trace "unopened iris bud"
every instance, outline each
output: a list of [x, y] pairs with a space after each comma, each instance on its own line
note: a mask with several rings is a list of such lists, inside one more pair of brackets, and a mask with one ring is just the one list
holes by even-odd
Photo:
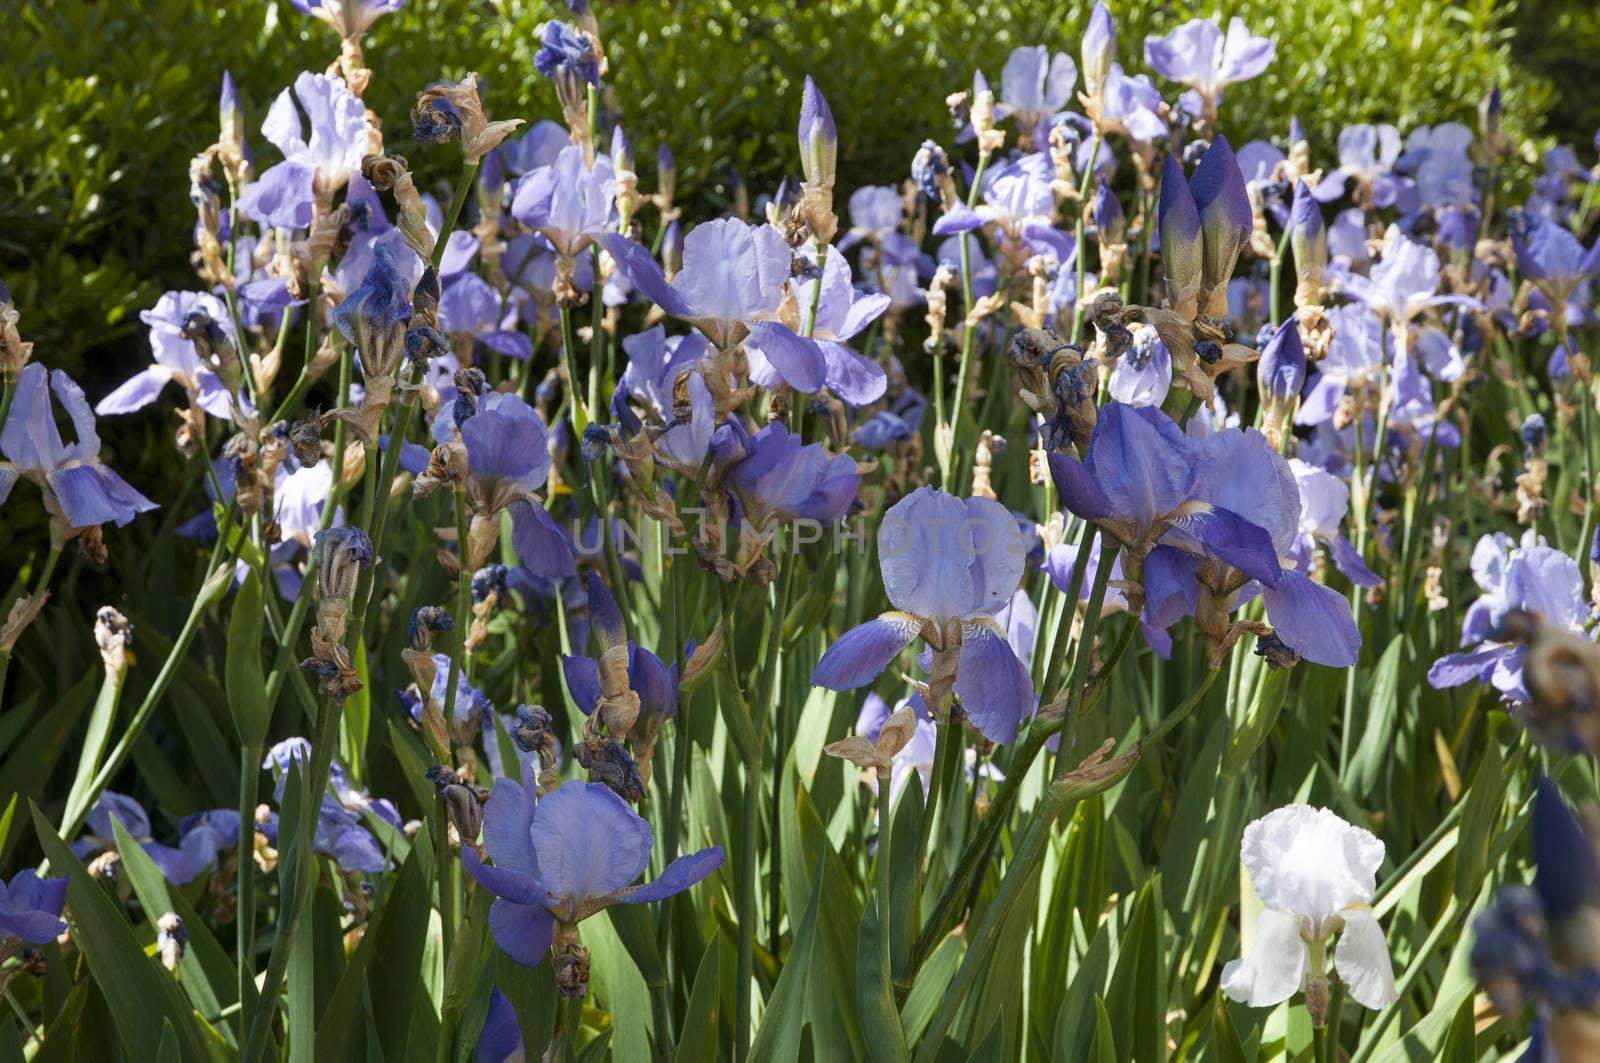
[[1307, 360], [1296, 317], [1292, 316], [1281, 325], [1262, 351], [1257, 367], [1258, 387], [1264, 414], [1264, 432], [1273, 446], [1281, 448], [1285, 430], [1294, 413], [1307, 374]]
[[619, 124], [613, 127], [610, 149], [610, 158], [614, 169], [632, 171], [634, 167], [634, 158], [632, 149], [622, 126]]
[[681, 267], [683, 244], [681, 228], [678, 219], [673, 219], [668, 225], [663, 238], [661, 252], [664, 275], [670, 280]]
[[436, 765], [426, 771], [425, 776], [435, 785], [437, 794], [444, 804], [451, 823], [464, 845], [472, 845], [482, 831], [484, 795], [460, 777], [455, 771], [444, 765]]
[[97, 611], [94, 629], [95, 639], [100, 651], [107, 678], [120, 683], [128, 668], [130, 651], [133, 644], [133, 625], [114, 607], [106, 606]]
[[1194, 203], [1198, 209], [1203, 239], [1201, 302], [1206, 315], [1218, 319], [1227, 317], [1227, 287], [1239, 255], [1249, 242], [1254, 222], [1245, 181], [1227, 139], [1219, 135], [1205, 153], [1190, 182]]
[[1091, 201], [1091, 215], [1101, 245], [1123, 243], [1125, 239], [1126, 218], [1118, 198], [1113, 194], [1106, 180], [1102, 178], [1096, 188]]
[[188, 934], [182, 918], [170, 911], [161, 916], [157, 923], [158, 929], [156, 947], [163, 966], [170, 972], [176, 971], [184, 955], [188, 940]]
[[804, 84], [798, 132], [802, 165], [807, 184], [819, 188], [832, 188], [835, 179], [837, 148], [837, 128], [825, 98], [808, 75]]
[[611, 592], [597, 574], [591, 571], [588, 576], [587, 588], [589, 620], [598, 638], [603, 653], [617, 647], [626, 648], [627, 636], [624, 618]]
[[1085, 84], [1085, 94], [1092, 99], [1097, 99], [1102, 95], [1107, 77], [1115, 60], [1117, 45], [1116, 27], [1112, 15], [1103, 0], [1097, 0], [1081, 43], [1082, 72]]
[[1498, 135], [1503, 105], [1500, 86], [1496, 83], [1480, 102], [1479, 109], [1480, 133], [1485, 141], [1491, 141]]
[[664, 211], [671, 208], [675, 190], [677, 172], [674, 156], [667, 145], [663, 144], [657, 150], [657, 206]]
[[1169, 152], [1165, 163], [1158, 209], [1158, 219], [1163, 267], [1166, 280], [1166, 304], [1180, 316], [1192, 319], [1198, 311], [1197, 298], [1201, 283], [1203, 250], [1199, 212], [1178, 160]]
[[1304, 180], [1297, 180], [1290, 212], [1289, 228], [1297, 278], [1296, 306], [1321, 305], [1324, 291], [1324, 279], [1328, 258], [1326, 229], [1319, 205]]
[[391, 377], [404, 352], [406, 327], [412, 316], [407, 279], [399, 272], [388, 249], [380, 244], [375, 249], [372, 262], [360, 286], [342, 301], [334, 311], [334, 320], [341, 333], [355, 346], [361, 357], [363, 376], [368, 380]]

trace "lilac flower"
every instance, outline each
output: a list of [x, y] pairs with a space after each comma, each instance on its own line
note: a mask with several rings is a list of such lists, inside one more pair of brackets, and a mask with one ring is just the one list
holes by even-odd
[[31, 868], [18, 871], [9, 884], [0, 881], [0, 950], [9, 950], [9, 945], [20, 942], [37, 945], [49, 944], [67, 929], [67, 924], [59, 917], [65, 902], [69, 880], [67, 876], [41, 879]]
[[216, 855], [215, 839], [204, 834], [196, 834], [181, 841], [181, 849], [159, 844], [152, 839], [149, 819], [143, 807], [135, 800], [125, 795], [108, 790], [103, 792], [85, 819], [85, 834], [71, 846], [72, 851], [81, 861], [117, 848], [112, 820], [119, 821], [128, 835], [139, 844], [168, 881], [177, 886], [185, 885], [212, 863]]
[[[830, 523], [841, 518], [855, 501], [861, 480], [854, 461], [847, 455], [828, 455], [820, 444], [805, 444], [778, 422], [770, 422], [753, 436], [729, 441], [725, 459], [732, 462], [727, 479], [754, 526], [765, 529], [775, 520], [794, 517]], [[720, 449], [714, 440], [713, 451]]]
[[1483, 536], [1472, 550], [1471, 573], [1482, 592], [1468, 609], [1462, 621], [1461, 645], [1467, 649], [1438, 659], [1427, 674], [1432, 687], [1445, 688], [1473, 681], [1490, 684], [1509, 700], [1523, 702], [1531, 700], [1523, 679], [1524, 646], [1501, 639], [1500, 624], [1512, 609], [1532, 613], [1545, 623], [1578, 635], [1583, 633], [1587, 618], [1583, 576], [1574, 560], [1548, 545], [1530, 528], [1518, 544], [1501, 532]]
[[[285, 88], [273, 102], [260, 131], [285, 157], [280, 166], [298, 166], [313, 171], [315, 189], [320, 195], [330, 196], [361, 171], [361, 161], [368, 151], [371, 129], [364, 104], [341, 79], [303, 71], [295, 80], [292, 92]], [[310, 135], [307, 141], [300, 113], [294, 104], [297, 98], [310, 124]], [[288, 209], [286, 204], [279, 202], [278, 210]], [[266, 182], [271, 170], [260, 179]]]
[[603, 155], [597, 156], [591, 165], [586, 162], [583, 149], [570, 144], [561, 151], [552, 165], [534, 170], [519, 181], [511, 206], [512, 216], [546, 238], [558, 254], [570, 257], [587, 248], [598, 237], [610, 229], [617, 187], [616, 177], [610, 159]]
[[1267, 38], [1251, 36], [1242, 19], [1232, 18], [1226, 34], [1210, 19], [1195, 19], [1183, 24], [1164, 37], [1147, 37], [1144, 47], [1145, 60], [1160, 76], [1190, 86], [1212, 110], [1225, 86], [1255, 78], [1265, 70], [1275, 55], [1275, 43]]
[[551, 953], [559, 988], [569, 998], [581, 998], [586, 991], [588, 962], [578, 936], [578, 923], [612, 905], [648, 903], [665, 899], [692, 887], [723, 863], [723, 850], [716, 846], [674, 859], [652, 883], [632, 885], [647, 869], [653, 839], [650, 825], [605, 785], [571, 780], [536, 802], [534, 792], [509, 779], [500, 778], [484, 808], [483, 839], [493, 865], [484, 864], [472, 846], [463, 847], [462, 858], [466, 870], [497, 899], [491, 907], [489, 921], [495, 943], [516, 963], [534, 967]]
[[149, 328], [149, 339], [154, 361], [103, 398], [95, 407], [95, 412], [101, 416], [134, 412], [156, 400], [166, 383], [176, 382], [186, 390], [196, 404], [213, 416], [226, 419], [232, 416], [234, 407], [227, 388], [216, 373], [214, 364], [201, 358], [193, 342], [184, 335], [186, 321], [192, 313], [201, 312], [220, 324], [236, 346], [239, 338], [232, 333], [231, 316], [222, 301], [208, 292], [167, 291], [153, 309], [141, 311], [140, 318]]
[[839, 691], [867, 686], [919, 635], [933, 652], [934, 703], [953, 690], [971, 721], [989, 740], [1002, 744], [1012, 741], [1021, 722], [1033, 712], [1035, 699], [1027, 668], [1018, 658], [994, 615], [1009, 603], [1024, 573], [1026, 550], [1012, 515], [995, 501], [979, 497], [964, 500], [927, 486], [905, 497], [888, 511], [878, 533], [879, 560], [885, 589], [894, 610], [847, 631], [828, 648], [812, 673], [811, 684]]
[[360, 37], [376, 19], [386, 14], [399, 10], [405, 0], [290, 0], [291, 5], [299, 12], [320, 18], [336, 30], [343, 39], [354, 39]]
[[1376, 125], [1359, 124], [1342, 128], [1338, 140], [1339, 168], [1324, 176], [1312, 191], [1317, 200], [1324, 203], [1332, 202], [1344, 194], [1350, 182], [1355, 182], [1350, 194], [1357, 202], [1381, 209], [1395, 204], [1408, 185], [1407, 180], [1391, 172], [1401, 150], [1399, 131], [1391, 124]]
[[1288, 461], [1300, 494], [1300, 516], [1299, 529], [1289, 553], [1301, 570], [1308, 567], [1318, 543], [1327, 547], [1336, 566], [1353, 584], [1367, 589], [1382, 582], [1369, 568], [1339, 528], [1349, 509], [1349, 487], [1343, 480], [1318, 467], [1296, 458]]
[[[810, 336], [799, 338], [813, 348], [823, 363], [823, 384], [850, 406], [866, 406], [882, 398], [887, 386], [887, 376], [880, 365], [849, 348], [845, 342], [857, 335], [888, 308], [891, 298], [884, 294], [857, 294], [851, 283], [850, 269], [842, 254], [835, 250], [825, 257], [820, 281], [813, 279], [791, 284], [796, 304], [807, 314], [815, 297], [816, 311]], [[774, 388], [785, 379], [753, 337], [746, 347], [751, 381]], [[814, 289], [820, 283], [820, 294]]]
[[[158, 508], [156, 504], [143, 496], [100, 460], [100, 440], [95, 427], [95, 418], [80, 387], [61, 370], [48, 371], [36, 361], [23, 367], [15, 380], [12, 406], [0, 431], [0, 499], [2, 505], [19, 477], [29, 479], [45, 491], [46, 511], [72, 528], [85, 528], [106, 523], [125, 525], [138, 514]], [[77, 443], [64, 444], [54, 419], [51, 390], [66, 410], [76, 431]]]
[[1000, 100], [995, 109], [996, 121], [1009, 116], [1015, 118], [1020, 136], [1031, 139], [1035, 147], [1042, 147], [1048, 142], [1048, 122], [1073, 102], [1073, 91], [1077, 78], [1077, 68], [1072, 58], [1062, 51], [1051, 55], [1045, 45], [1019, 47], [1013, 50], [1002, 71]]

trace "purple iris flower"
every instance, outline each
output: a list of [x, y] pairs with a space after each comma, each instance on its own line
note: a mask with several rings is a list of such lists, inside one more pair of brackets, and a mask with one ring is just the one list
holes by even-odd
[[113, 817], [148, 855], [169, 882], [177, 886], [186, 885], [214, 861], [216, 854], [216, 839], [208, 833], [196, 833], [181, 842], [181, 849], [159, 844], [152, 839], [149, 819], [143, 807], [131, 797], [108, 790], [103, 792], [85, 819], [85, 835], [71, 845], [72, 851], [81, 861], [116, 848], [115, 833], [112, 823]]
[[1100, 120], [1103, 129], [1121, 131], [1134, 143], [1147, 145], [1166, 136], [1169, 130], [1166, 122], [1160, 117], [1161, 95], [1147, 75], [1126, 75], [1119, 63], [1112, 63], [1106, 80]]
[[[297, 76], [292, 90], [285, 88], [274, 101], [262, 125], [262, 135], [282, 153], [285, 161], [278, 166], [293, 166], [312, 171], [316, 190], [330, 196], [361, 171], [361, 161], [368, 151], [371, 129], [365, 106], [342, 79], [303, 71]], [[281, 181], [274, 180], [277, 211], [291, 210], [284, 185], [293, 190], [297, 176], [287, 176]], [[309, 139], [295, 102], [297, 98], [309, 124]], [[267, 182], [272, 167], [258, 183]]]
[[565, 23], [557, 20], [546, 21], [541, 31], [540, 48], [535, 52], [534, 65], [539, 74], [554, 81], [566, 80], [599, 87], [599, 69], [592, 45], [587, 36]]
[[546, 577], [571, 576], [576, 570], [570, 540], [532, 493], [546, 483], [552, 465], [548, 431], [537, 411], [514, 393], [491, 392], [477, 398], [476, 409], [459, 424], [455, 405], [442, 407], [432, 426], [433, 438], [443, 444], [457, 430], [467, 452], [469, 479], [468, 488], [476, 508], [487, 514], [507, 510], [512, 519], [512, 545], [519, 558], [535, 572]]
[[1035, 147], [1042, 147], [1048, 142], [1048, 122], [1074, 101], [1073, 91], [1077, 81], [1077, 67], [1071, 56], [1062, 51], [1051, 55], [1045, 45], [1018, 47], [1012, 51], [1002, 71], [1000, 100], [994, 108], [996, 120], [1014, 116], [1019, 134], [1031, 138]]
[[[674, 717], [677, 706], [677, 661], [667, 667], [653, 652], [628, 641], [628, 685], [640, 698], [640, 714], [663, 719]], [[568, 689], [580, 711], [589, 716], [601, 699], [599, 663], [591, 657], [562, 655], [562, 666]]]
[[1073, 242], [1070, 236], [1054, 229], [1051, 224], [1055, 201], [1053, 189], [1054, 166], [1047, 152], [1035, 152], [991, 171], [985, 176], [981, 204], [974, 209], [959, 203], [935, 222], [932, 231], [934, 236], [947, 236], [975, 230], [989, 224], [995, 224], [1004, 239], [1014, 245], [1026, 244], [1033, 253], [1051, 253], [1061, 262], [1072, 258]]
[[1034, 709], [1035, 697], [1027, 670], [995, 617], [1011, 600], [1026, 567], [1026, 549], [1013, 516], [995, 501], [980, 497], [964, 499], [924, 486], [901, 500], [886, 513], [877, 538], [883, 584], [893, 609], [846, 632], [827, 649], [812, 674], [811, 684], [837, 691], [868, 686], [919, 635], [937, 655], [955, 655], [954, 691], [974, 725], [992, 742], [1007, 744]]
[[[474, 342], [481, 342], [485, 347], [519, 361], [525, 361], [532, 356], [532, 343], [527, 335], [508, 326], [507, 317], [514, 324], [515, 310], [507, 313], [499, 294], [486, 280], [474, 273], [462, 272], [450, 279], [443, 290], [438, 307], [439, 326], [446, 334], [465, 340], [469, 347]], [[451, 236], [469, 235], [457, 233]]]
[[1199, 476], [1203, 447], [1189, 440], [1170, 418], [1158, 409], [1114, 402], [1102, 407], [1083, 462], [1061, 453], [1050, 454], [1052, 475], [1066, 510], [1101, 526], [1131, 550], [1144, 550], [1161, 543], [1218, 560], [1270, 585], [1279, 578], [1278, 554], [1267, 529], [1226, 507], [1214, 506], [1203, 498]]
[[1509, 700], [1523, 702], [1532, 700], [1523, 681], [1522, 667], [1525, 649], [1521, 644], [1496, 640], [1501, 621], [1513, 609], [1533, 613], [1546, 623], [1581, 636], [1587, 619], [1583, 576], [1574, 560], [1548, 545], [1530, 528], [1519, 544], [1501, 532], [1484, 536], [1474, 546], [1470, 571], [1482, 592], [1463, 617], [1461, 643], [1465, 650], [1438, 659], [1427, 674], [1432, 687], [1445, 688], [1473, 681], [1490, 684]]
[[908, 440], [920, 432], [921, 424], [927, 408], [927, 400], [912, 388], [906, 386], [887, 409], [875, 411], [871, 417], [855, 429], [852, 437], [857, 444], [868, 450], [880, 450], [894, 444]]
[[503, 142], [493, 154], [501, 158], [508, 176], [518, 177], [554, 163], [563, 149], [571, 144], [567, 130], [557, 123], [547, 120], [541, 120], [532, 124], [520, 138]]
[[1328, 308], [1327, 314], [1334, 335], [1326, 355], [1316, 366], [1316, 370], [1295, 417], [1295, 424], [1317, 425], [1332, 419], [1339, 403], [1352, 387], [1361, 388], [1376, 380], [1384, 357], [1384, 335], [1381, 321], [1368, 309], [1358, 303]]
[[383, 15], [399, 10], [405, 0], [290, 0], [291, 5], [298, 11], [321, 19], [334, 28], [343, 38], [352, 39], [363, 35], [373, 22]]
[[612, 227], [617, 182], [611, 160], [605, 155], [596, 156], [592, 166], [587, 163], [581, 147], [570, 145], [561, 151], [552, 165], [534, 170], [518, 181], [510, 212], [517, 220], [545, 237], [559, 254], [575, 256]]
[[1564, 226], [1527, 213], [1514, 212], [1510, 230], [1519, 273], [1543, 291], [1553, 307], [1565, 307], [1572, 294], [1584, 280], [1600, 274], [1600, 239], [1587, 251], [1572, 232]]
[[[80, 387], [61, 370], [48, 371], [35, 361], [23, 367], [15, 380], [12, 406], [0, 433], [0, 504], [3, 504], [18, 478], [30, 479], [46, 491], [47, 508], [77, 529], [108, 523], [124, 526], [138, 514], [158, 508], [100, 460], [100, 440], [95, 427], [95, 418]], [[77, 443], [64, 444], [55, 422], [50, 396], [51, 390], [67, 411], [76, 433]]]
[[1312, 662], [1338, 667], [1354, 664], [1360, 640], [1343, 597], [1279, 562], [1292, 548], [1301, 520], [1301, 498], [1288, 464], [1259, 431], [1223, 429], [1198, 438], [1187, 437], [1158, 409], [1113, 403], [1102, 409], [1083, 464], [1062, 453], [1050, 455], [1052, 474], [1066, 508], [1103, 528], [1143, 562], [1144, 620], [1161, 629], [1196, 611], [1202, 562], [1209, 557], [1226, 568], [1205, 573], [1226, 612], [1235, 607], [1245, 581], [1227, 578], [1227, 567], [1262, 584], [1268, 619], [1284, 643]]
[[[464, 668], [457, 674], [456, 697], [453, 714], [452, 730], [466, 741], [475, 731], [487, 733], [492, 729], [494, 710], [491, 700], [468, 681]], [[436, 653], [431, 656], [436, 670], [430, 693], [430, 697], [443, 709], [448, 696], [451, 661], [449, 655]], [[421, 723], [424, 700], [411, 691], [399, 691], [400, 702], [415, 723]]]
[[1438, 294], [1440, 263], [1437, 253], [1429, 246], [1396, 234], [1384, 251], [1382, 259], [1373, 267], [1368, 278], [1353, 273], [1345, 275], [1342, 281], [1343, 291], [1395, 325], [1403, 325], [1430, 307], [1448, 305], [1480, 310], [1481, 305], [1476, 299], [1458, 295]]
[[[669, 314], [692, 323], [720, 350], [727, 350], [748, 339], [775, 376], [794, 389], [809, 393], [827, 385], [848, 401], [874, 401], [883, 391], [868, 399], [850, 399], [872, 391], [875, 367], [837, 341], [854, 330], [823, 341], [802, 336], [776, 319], [790, 278], [793, 255], [780, 233], [770, 225], [750, 226], [736, 218], [723, 218], [694, 227], [685, 238], [682, 267], [669, 285], [657, 263], [642, 246], [614, 233], [602, 239], [604, 246], [637, 290]], [[822, 297], [831, 301], [826, 320], [819, 309], [818, 321], [840, 328], [861, 327], [884, 309], [871, 298], [857, 300], [850, 291], [848, 269], [830, 282], [825, 262]], [[843, 258], [835, 249], [827, 258]], [[809, 300], [796, 302], [809, 310]]]
[[233, 400], [212, 365], [201, 359], [192, 341], [184, 337], [185, 322], [191, 313], [202, 312], [218, 323], [237, 347], [239, 338], [233, 334], [231, 315], [220, 299], [206, 292], [169, 291], [162, 295], [153, 309], [141, 311], [140, 318], [149, 328], [149, 339], [154, 361], [103, 398], [94, 409], [101, 416], [134, 412], [153, 402], [168, 382], [179, 383], [201, 408], [213, 416], [228, 420], [233, 414]]
[[571, 780], [536, 802], [534, 792], [509, 779], [500, 778], [484, 808], [483, 840], [494, 865], [486, 865], [471, 846], [463, 848], [462, 861], [468, 872], [497, 899], [491, 907], [489, 923], [496, 945], [514, 961], [527, 967], [542, 963], [557, 936], [568, 941], [581, 921], [616, 903], [639, 904], [664, 900], [697, 884], [723, 863], [723, 850], [715, 846], [675, 859], [650, 884], [632, 885], [647, 869], [653, 840], [651, 826], [605, 785]]
[[1214, 106], [1225, 86], [1255, 78], [1265, 70], [1275, 55], [1275, 43], [1269, 38], [1252, 36], [1240, 18], [1231, 19], [1226, 34], [1210, 19], [1195, 19], [1183, 24], [1164, 37], [1148, 37], [1143, 45], [1146, 63], [1164, 78], [1190, 86], [1201, 98]]
[[[714, 402], [702, 374], [694, 369], [713, 352], [706, 338], [698, 333], [667, 337], [663, 326], [657, 325], [647, 330], [624, 338], [621, 345], [630, 358], [618, 386], [670, 427], [656, 440], [657, 451], [667, 462], [682, 468], [697, 469], [704, 461], [715, 426]], [[685, 422], [677, 419], [674, 392], [677, 381], [687, 373], [685, 387], [689, 400], [689, 420]]]
[[[333, 796], [325, 794], [322, 799], [313, 844], [313, 852], [332, 860], [342, 871], [366, 874], [380, 874], [388, 868], [388, 861], [382, 848], [369, 830], [362, 826], [357, 814], [339, 803]], [[278, 846], [279, 826], [278, 813], [270, 813], [265, 821], [258, 824], [259, 831], [271, 845]]]
[[1424, 126], [1413, 129], [1407, 138], [1405, 151], [1395, 162], [1396, 169], [1413, 175], [1420, 204], [1435, 209], [1448, 206], [1471, 207], [1477, 202], [1474, 164], [1469, 155], [1474, 139], [1473, 131], [1461, 123], [1449, 122], [1430, 127]]
[[1343, 128], [1338, 138], [1339, 167], [1322, 178], [1311, 192], [1322, 203], [1332, 202], [1345, 193], [1348, 184], [1353, 181], [1352, 196], [1380, 209], [1394, 205], [1408, 188], [1408, 180], [1392, 172], [1401, 150], [1399, 131], [1392, 125], [1359, 124]]
[[1110, 374], [1108, 392], [1117, 402], [1138, 407], [1160, 407], [1166, 399], [1172, 379], [1172, 368], [1170, 354], [1154, 328], [1147, 325], [1136, 325], [1133, 329], [1133, 343], [1130, 349], [1118, 359]]
[[[386, 798], [373, 798], [368, 791], [351, 785], [342, 766], [335, 760], [330, 764], [328, 788], [336, 802], [349, 812], [359, 815], [370, 814], [396, 828], [401, 828], [403, 822], [394, 803]], [[276, 780], [274, 799], [281, 802], [288, 768], [292, 762], [298, 761], [303, 771], [310, 755], [310, 741], [296, 735], [274, 744], [265, 755], [261, 766], [263, 770], [273, 769]]]
[[9, 884], [0, 881], [0, 945], [18, 941], [38, 945], [50, 944], [67, 928], [67, 924], [59, 917], [65, 902], [69, 880], [67, 876], [41, 879], [32, 869], [22, 869], [15, 875]]
[[728, 481], [755, 527], [768, 527], [773, 520], [798, 518], [830, 523], [845, 516], [856, 498], [861, 480], [854, 461], [846, 454], [829, 455], [819, 443], [805, 444], [779, 422], [771, 422], [752, 436], [746, 436], [731, 423], [718, 429], [711, 446], [719, 462], [731, 462]]
[[1345, 481], [1321, 468], [1296, 458], [1288, 461], [1300, 494], [1299, 528], [1288, 554], [1302, 571], [1309, 567], [1318, 544], [1327, 547], [1336, 567], [1355, 585], [1366, 588], [1378, 585], [1381, 581], [1369, 568], [1341, 530], [1341, 524], [1349, 509], [1350, 490]]
[[[810, 338], [801, 337], [802, 343], [808, 342], [823, 362], [823, 383], [848, 405], [866, 406], [882, 398], [887, 386], [887, 376], [879, 364], [847, 347], [847, 342], [889, 309], [889, 295], [857, 293], [852, 284], [850, 268], [842, 253], [834, 249], [824, 260], [820, 282], [815, 279], [790, 284], [802, 314], [809, 314], [814, 297], [817, 309]], [[751, 381], [774, 388], [785, 379], [753, 336], [746, 348]], [[814, 287], [821, 283], [820, 294]]]
[[300, 230], [309, 228], [313, 218], [315, 195], [314, 187], [316, 172], [312, 166], [300, 161], [285, 161], [272, 166], [241, 190], [237, 203], [238, 214], [261, 224], [265, 228]]
[[474, 1063], [524, 1063], [525, 1048], [515, 1008], [497, 985], [491, 992], [487, 1014], [474, 1051]]
[[[915, 241], [898, 229], [904, 212], [900, 191], [892, 186], [863, 186], [851, 194], [848, 204], [848, 213], [852, 226], [836, 247], [843, 252], [864, 240], [869, 246], [862, 254], [861, 261], [863, 272], [882, 274], [885, 269], [914, 263], [920, 254]], [[879, 287], [885, 287], [886, 277], [876, 277]]]

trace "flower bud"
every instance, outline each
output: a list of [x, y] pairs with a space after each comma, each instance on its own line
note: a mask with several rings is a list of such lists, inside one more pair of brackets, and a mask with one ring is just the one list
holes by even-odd
[[1292, 316], [1281, 325], [1262, 351], [1257, 367], [1258, 387], [1265, 417], [1265, 433], [1274, 446], [1281, 447], [1283, 433], [1291, 418], [1306, 378], [1306, 356], [1296, 317]]
[[1098, 239], [1102, 246], [1109, 244], [1119, 244], [1125, 242], [1126, 221], [1124, 212], [1117, 197], [1113, 194], [1106, 180], [1102, 178], [1096, 188], [1091, 200], [1090, 211]]
[[176, 971], [184, 955], [188, 940], [187, 930], [182, 919], [175, 913], [169, 911], [161, 916], [157, 922], [158, 930], [156, 948], [162, 964], [169, 972]]
[[1199, 213], [1194, 199], [1177, 158], [1169, 153], [1165, 164], [1158, 208], [1158, 219], [1163, 267], [1166, 280], [1166, 305], [1181, 317], [1192, 319], [1197, 312], [1197, 297], [1201, 283], [1203, 249]]
[[107, 606], [97, 611], [94, 632], [108, 680], [120, 683], [129, 666], [129, 653], [133, 644], [133, 626], [117, 609]]
[[1199, 214], [1203, 239], [1201, 306], [1209, 317], [1220, 319], [1226, 317], [1226, 289], [1239, 255], [1249, 242], [1253, 224], [1253, 216], [1244, 179], [1227, 139], [1219, 134], [1205, 153], [1190, 182], [1190, 189]]
[[370, 567], [373, 559], [371, 542], [366, 532], [356, 527], [337, 527], [317, 533], [314, 543], [319, 558], [318, 587], [322, 599], [347, 600], [354, 591], [360, 569]]
[[924, 140], [913, 159], [911, 166], [911, 177], [920, 194], [934, 204], [942, 205], [944, 200], [943, 193], [950, 170], [949, 159], [944, 149], [934, 140]]
[[657, 151], [657, 205], [663, 212], [670, 209], [674, 198], [677, 172], [674, 156], [666, 144], [662, 144]]
[[614, 597], [597, 574], [590, 571], [587, 584], [589, 619], [603, 652], [618, 647], [627, 647], [627, 634], [624, 619]]
[[1111, 14], [1103, 0], [1096, 0], [1081, 45], [1082, 72], [1085, 84], [1085, 94], [1092, 99], [1098, 98], [1102, 95], [1105, 83], [1115, 59], [1117, 47], [1117, 37], [1115, 24]]
[[1297, 306], [1321, 305], [1324, 289], [1324, 276], [1328, 260], [1327, 236], [1320, 207], [1303, 180], [1297, 180], [1295, 187], [1289, 222], [1291, 246], [1294, 256], [1297, 281], [1295, 300]]
[[661, 250], [663, 271], [669, 282], [681, 267], [683, 243], [681, 228], [678, 219], [673, 219], [668, 225], [664, 235]]
[[822, 189], [831, 189], [835, 180], [837, 149], [837, 128], [827, 102], [808, 75], [804, 85], [798, 132], [801, 161], [807, 184]]

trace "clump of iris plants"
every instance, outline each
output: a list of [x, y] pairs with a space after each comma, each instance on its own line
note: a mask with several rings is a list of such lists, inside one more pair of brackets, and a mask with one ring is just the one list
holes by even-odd
[[[277, 86], [221, 81], [217, 135], [165, 190], [195, 205], [193, 277], [141, 313], [149, 360], [78, 382], [27, 336], [29, 309], [0, 284], [0, 504], [41, 547], [7, 582], [0, 646], [0, 1039], [22, 1057], [623, 1059], [1248, 1058], [1593, 1058], [1600, 1042], [1600, 886], [1593, 838], [1600, 728], [1600, 444], [1592, 363], [1600, 255], [1600, 164], [1552, 146], [1531, 189], [1506, 179], [1534, 151], [1502, 133], [1500, 89], [1427, 126], [1349, 124], [1332, 145], [1237, 124], [1235, 100], [1272, 90], [1279, 43], [1234, 18], [1189, 20], [1129, 48], [1109, 7], [1096, 2], [1073, 52], [1033, 43], [948, 91], [950, 127], [913, 131], [903, 181], [875, 187], [853, 173], [852, 114], [825, 67], [759, 73], [797, 122], [782, 186], [752, 190], [734, 175], [711, 211], [692, 143], [634, 145], [628, 118], [660, 89], [613, 80], [604, 9], [572, 0], [531, 45], [551, 118], [504, 114], [494, 80], [386, 64], [383, 19], [401, 0], [293, 0], [338, 35], [327, 65]], [[131, 439], [170, 440], [173, 494], [123, 477]], [[415, 91], [408, 123], [380, 122], [364, 95], [375, 81]]]

